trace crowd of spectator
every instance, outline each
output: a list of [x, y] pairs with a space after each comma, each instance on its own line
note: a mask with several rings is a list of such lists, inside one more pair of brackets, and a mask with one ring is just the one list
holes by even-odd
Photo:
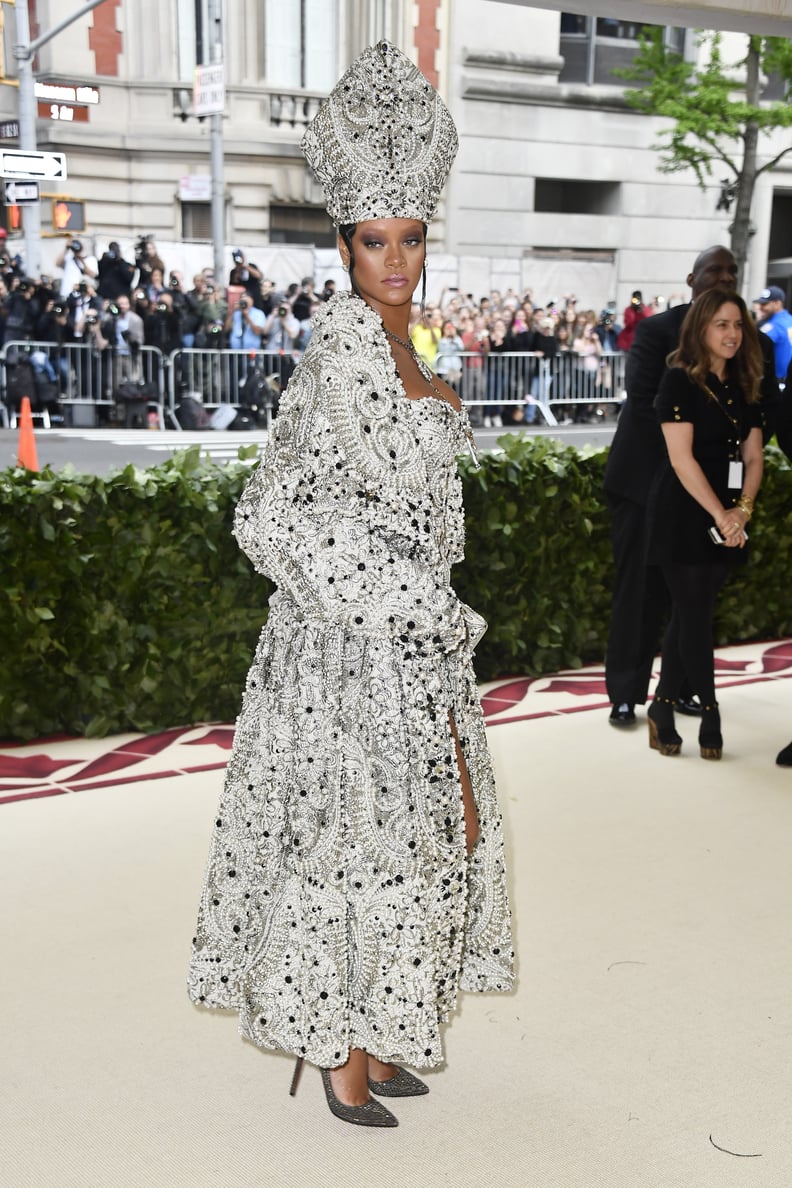
[[472, 405], [480, 409], [483, 426], [499, 427], [505, 423], [533, 423], [540, 405], [551, 398], [566, 402], [567, 420], [586, 420], [607, 415], [609, 400], [616, 409], [612, 357], [628, 350], [637, 322], [666, 306], [663, 298], [646, 305], [639, 291], [634, 292], [627, 308], [620, 318], [614, 301], [600, 309], [581, 309], [574, 294], [566, 294], [562, 300], [538, 301], [533, 292], [493, 291], [481, 299], [446, 288], [437, 304], [427, 304], [425, 315], [414, 306], [410, 335], [417, 352]]
[[[156, 347], [166, 359], [173, 351], [185, 348], [268, 351], [278, 355], [281, 388], [311, 336], [311, 317], [336, 289], [331, 279], [318, 292], [311, 277], [280, 290], [240, 248], [233, 252], [233, 265], [227, 277], [216, 278], [210, 268], [194, 274], [188, 284], [179, 270], [167, 268], [152, 237], [141, 237], [135, 245], [134, 260], [126, 260], [116, 241], [97, 260], [78, 237], [67, 240], [56, 260], [59, 276], [26, 277], [21, 258], [10, 254], [5, 237], [0, 232], [0, 344], [29, 340], [57, 346], [80, 343], [113, 360], [105, 370], [108, 395], [121, 376], [117, 365], [133, 361], [142, 347]], [[414, 307], [410, 335], [419, 354], [470, 403], [485, 426], [535, 421], [539, 406], [549, 398], [567, 401], [566, 414], [577, 421], [605, 415], [611, 401], [615, 407], [613, 356], [628, 350], [637, 322], [666, 306], [662, 297], [646, 304], [638, 290], [621, 314], [613, 301], [601, 309], [581, 309], [573, 293], [559, 301], [539, 299], [532, 292], [494, 291], [480, 297], [445, 288], [438, 302]]]

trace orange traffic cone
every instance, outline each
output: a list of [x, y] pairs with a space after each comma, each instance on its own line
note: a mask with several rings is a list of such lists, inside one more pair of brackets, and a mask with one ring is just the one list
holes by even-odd
[[18, 465], [34, 472], [39, 472], [30, 401], [29, 397], [25, 396], [21, 399], [19, 423], [20, 427], [18, 449]]

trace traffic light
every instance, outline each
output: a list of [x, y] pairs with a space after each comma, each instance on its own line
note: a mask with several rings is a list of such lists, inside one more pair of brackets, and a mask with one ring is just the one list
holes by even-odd
[[53, 230], [57, 233], [66, 233], [85, 232], [85, 219], [84, 200], [73, 200], [55, 197], [52, 201], [52, 220]]

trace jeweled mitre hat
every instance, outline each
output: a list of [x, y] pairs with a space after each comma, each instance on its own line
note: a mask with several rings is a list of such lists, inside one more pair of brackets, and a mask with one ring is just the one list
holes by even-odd
[[301, 148], [324, 191], [328, 213], [336, 226], [385, 217], [412, 218], [430, 222], [459, 144], [453, 119], [431, 83], [401, 51], [385, 40], [367, 49], [354, 61], [322, 105], [304, 135]]

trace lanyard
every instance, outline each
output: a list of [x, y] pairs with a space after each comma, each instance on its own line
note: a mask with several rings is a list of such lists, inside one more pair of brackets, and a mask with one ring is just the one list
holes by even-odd
[[734, 446], [734, 453], [733, 457], [735, 461], [741, 460], [740, 443], [740, 427], [738, 418], [731, 415], [723, 405], [717, 395], [706, 384], [702, 386], [707, 394], [714, 402], [735, 430], [736, 438], [734, 442], [728, 443]]

